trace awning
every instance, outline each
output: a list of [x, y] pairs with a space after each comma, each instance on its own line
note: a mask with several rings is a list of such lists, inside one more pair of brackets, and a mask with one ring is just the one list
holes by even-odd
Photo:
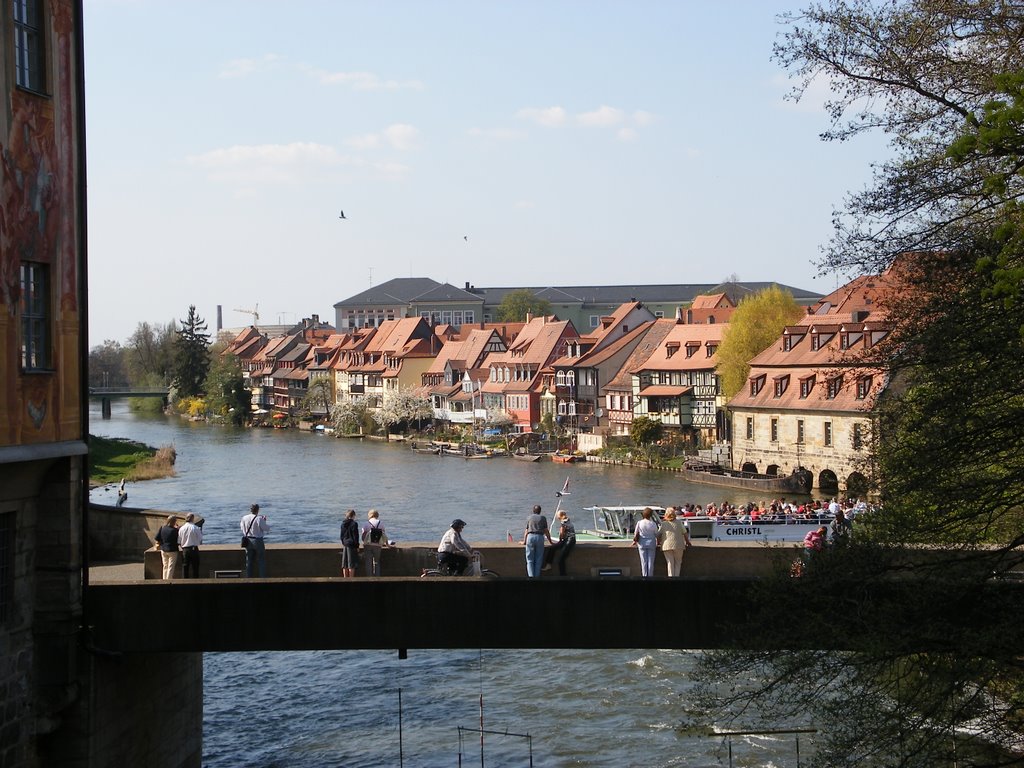
[[659, 396], [664, 397], [681, 396], [690, 393], [693, 388], [688, 386], [652, 385], [640, 391], [640, 396], [644, 397]]

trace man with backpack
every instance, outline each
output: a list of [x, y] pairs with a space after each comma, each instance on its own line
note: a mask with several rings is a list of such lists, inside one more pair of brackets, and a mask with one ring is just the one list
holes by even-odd
[[368, 520], [362, 528], [361, 537], [368, 575], [375, 576], [380, 576], [381, 572], [380, 563], [382, 549], [389, 546], [385, 530], [379, 518], [379, 512], [375, 509], [369, 509], [368, 514]]

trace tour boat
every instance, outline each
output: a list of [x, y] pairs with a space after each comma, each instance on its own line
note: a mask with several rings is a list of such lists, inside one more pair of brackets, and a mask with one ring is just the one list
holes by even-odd
[[[725, 517], [687, 517], [679, 515], [678, 519], [687, 525], [692, 539], [705, 539], [714, 541], [783, 542], [801, 543], [808, 532], [831, 523], [832, 518], [826, 515], [812, 518], [801, 518], [767, 517], [751, 520], [746, 515], [739, 518]], [[643, 510], [648, 506], [654, 513], [654, 519], [660, 522], [665, 511], [664, 507], [653, 505], [622, 505], [618, 506], [597, 506], [585, 507], [583, 511], [591, 513], [593, 517], [593, 528], [577, 528], [577, 538], [592, 540], [631, 540], [636, 524], [642, 517]]]

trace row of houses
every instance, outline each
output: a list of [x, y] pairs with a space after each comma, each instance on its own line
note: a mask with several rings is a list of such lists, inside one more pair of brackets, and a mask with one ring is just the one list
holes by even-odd
[[[786, 328], [777, 342], [752, 359], [749, 383], [727, 403], [723, 397], [717, 372], [718, 349], [736, 304], [726, 292], [697, 296], [688, 307], [677, 306], [674, 317], [657, 316], [642, 301], [627, 301], [599, 319], [595, 327], [582, 335], [572, 321], [553, 315], [527, 318], [524, 323], [438, 323], [424, 316], [403, 317], [339, 331], [311, 319], [286, 336], [268, 340], [255, 326], [244, 329], [227, 347], [226, 354], [237, 355], [250, 385], [254, 412], [296, 415], [302, 404], [324, 418], [332, 407], [360, 398], [372, 411], [400, 392], [412, 392], [429, 398], [436, 421], [459, 425], [483, 423], [499, 414], [513, 432], [538, 431], [549, 419], [573, 436], [583, 450], [600, 447], [609, 436], [628, 435], [634, 417], [649, 416], [690, 447], [730, 446], [732, 455], [724, 459], [738, 469], [783, 475], [800, 468], [811, 471], [820, 488], [857, 489], [867, 482], [873, 406], [887, 381], [883, 371], [864, 367], [861, 352], [882, 340], [888, 331], [879, 303], [885, 277], [862, 277], [806, 306], [802, 320]], [[305, 400], [312, 387], [324, 396]]]

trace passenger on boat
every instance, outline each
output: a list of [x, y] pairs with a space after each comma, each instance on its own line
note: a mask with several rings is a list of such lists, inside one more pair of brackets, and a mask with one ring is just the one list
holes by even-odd
[[460, 534], [466, 523], [460, 519], [455, 519], [440, 541], [437, 552], [437, 558], [439, 567], [449, 563], [452, 573], [457, 576], [461, 576], [468, 565], [472, 554], [472, 549]]

